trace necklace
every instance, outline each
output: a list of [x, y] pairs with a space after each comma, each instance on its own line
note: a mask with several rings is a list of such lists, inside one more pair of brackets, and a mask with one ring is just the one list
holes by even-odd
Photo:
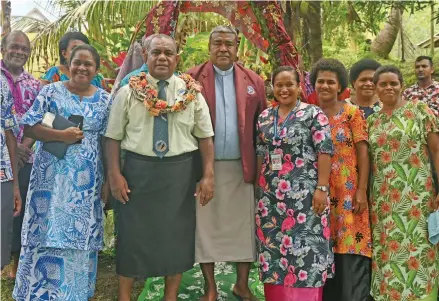
[[201, 90], [201, 85], [188, 74], [182, 74], [178, 77], [184, 81], [186, 85], [186, 89], [183, 91], [179, 91], [173, 105], [169, 105], [167, 101], [158, 98], [158, 91], [148, 80], [145, 72], [141, 72], [138, 76], [132, 76], [129, 80], [129, 85], [133, 92], [133, 94], [139, 101], [143, 102], [150, 115], [155, 116], [160, 116], [158, 115], [184, 111], [190, 103], [196, 100], [196, 96]]

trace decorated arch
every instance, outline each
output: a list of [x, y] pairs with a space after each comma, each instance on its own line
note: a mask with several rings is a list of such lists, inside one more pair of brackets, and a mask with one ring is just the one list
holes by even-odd
[[[145, 37], [155, 33], [161, 33], [176, 37], [176, 32], [179, 14], [181, 13], [200, 12], [213, 12], [221, 15], [229, 20], [234, 27], [259, 49], [268, 54], [270, 62], [272, 67], [283, 65], [287, 65], [298, 68], [298, 63], [299, 55], [289, 36], [286, 31], [282, 18], [282, 12], [280, 7], [276, 1], [210, 1], [204, 0], [200, 1], [161, 1], [152, 9], [146, 17], [144, 25], [146, 28], [145, 33]], [[135, 50], [131, 49], [130, 50], [119, 75], [118, 80], [127, 74], [129, 70], [134, 68], [133, 63], [129, 60]], [[303, 86], [301, 91], [306, 91]]]

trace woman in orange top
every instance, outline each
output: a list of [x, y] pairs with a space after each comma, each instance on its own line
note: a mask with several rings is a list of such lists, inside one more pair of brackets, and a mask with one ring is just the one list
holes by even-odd
[[329, 119], [334, 149], [330, 178], [331, 218], [331, 235], [334, 242], [335, 264], [335, 277], [327, 281], [324, 290], [324, 301], [367, 301], [370, 295], [371, 245], [371, 236], [367, 195], [366, 195], [369, 173], [368, 134], [367, 133], [366, 122], [360, 109], [353, 105], [338, 100], [338, 96], [345, 90], [348, 84], [348, 74], [342, 63], [334, 59], [322, 59], [316, 63], [312, 70], [310, 78], [315, 87], [320, 106]]

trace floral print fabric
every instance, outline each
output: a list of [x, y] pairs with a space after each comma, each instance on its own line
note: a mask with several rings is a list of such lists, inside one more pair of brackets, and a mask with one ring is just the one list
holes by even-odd
[[372, 285], [371, 292], [376, 301], [422, 300], [432, 293], [433, 287], [439, 284], [439, 254], [437, 246], [433, 246], [427, 239], [427, 217], [433, 210], [433, 204], [435, 197], [432, 179], [432, 174], [427, 145], [427, 135], [432, 132], [439, 132], [439, 121], [424, 102], [413, 101], [394, 111], [392, 115], [381, 113], [374, 114], [368, 120], [370, 147], [373, 163], [374, 182], [372, 188], [373, 213], [372, 218], [373, 244]]
[[[256, 218], [260, 273], [261, 280], [265, 283], [278, 284], [290, 287], [323, 287], [327, 277], [332, 277], [334, 271], [333, 254], [330, 245], [330, 236], [329, 205], [322, 215], [316, 215], [311, 207], [314, 192], [318, 181], [317, 164], [319, 154], [332, 154], [333, 149], [327, 117], [317, 106], [309, 105], [291, 116], [279, 133], [280, 141], [274, 140], [274, 118], [277, 108], [269, 108], [262, 112], [257, 123], [257, 155], [263, 157], [263, 164], [259, 180], [260, 195], [258, 201]], [[271, 152], [281, 155], [283, 163], [281, 171], [272, 170], [270, 159]]]
[[329, 119], [334, 147], [334, 155], [332, 159], [330, 182], [331, 216], [331, 234], [334, 241], [334, 252], [340, 254], [355, 254], [370, 257], [372, 253], [371, 246], [372, 248], [369, 218], [369, 210], [366, 209], [362, 214], [353, 214], [354, 200], [358, 185], [358, 165], [355, 144], [362, 141], [368, 141], [366, 122], [360, 109], [353, 105], [346, 103], [338, 114]]
[[433, 81], [428, 87], [424, 89], [419, 86], [418, 83], [408, 88], [404, 91], [403, 96], [409, 101], [420, 101], [424, 102], [432, 109], [434, 114], [439, 117], [439, 82]]
[[2, 80], [0, 81], [1, 89], [1, 128], [0, 137], [1, 153], [0, 176], [0, 182], [6, 182], [14, 179], [13, 178], [12, 167], [8, 148], [6, 143], [6, 139], [5, 130], [12, 130], [18, 126], [13, 99], [8, 86], [7, 81]]

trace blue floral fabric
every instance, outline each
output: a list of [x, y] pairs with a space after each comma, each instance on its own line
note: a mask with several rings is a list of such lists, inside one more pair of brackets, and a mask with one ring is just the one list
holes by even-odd
[[60, 159], [42, 149], [42, 142], [37, 146], [36, 155], [30, 181], [22, 230], [22, 246], [42, 247], [81, 250], [98, 250], [102, 248], [103, 242], [103, 214], [101, 198], [101, 188], [104, 179], [100, 140], [106, 128], [110, 105], [109, 94], [99, 88], [93, 96], [80, 98], [68, 91], [62, 81], [44, 86], [30, 109], [22, 118], [21, 124], [32, 126], [41, 122], [45, 113], [49, 112], [67, 119], [71, 114], [84, 116], [84, 122], [83, 129], [85, 138], [78, 144], [70, 145], [64, 158]]
[[1, 123], [0, 142], [1, 152], [1, 161], [0, 166], [1, 170], [0, 181], [5, 182], [13, 180], [13, 176], [11, 163], [9, 153], [6, 142], [5, 131], [10, 130], [18, 126], [18, 124], [15, 115], [15, 111], [13, 99], [10, 91], [8, 85], [7, 80], [2, 77], [1, 82]]

